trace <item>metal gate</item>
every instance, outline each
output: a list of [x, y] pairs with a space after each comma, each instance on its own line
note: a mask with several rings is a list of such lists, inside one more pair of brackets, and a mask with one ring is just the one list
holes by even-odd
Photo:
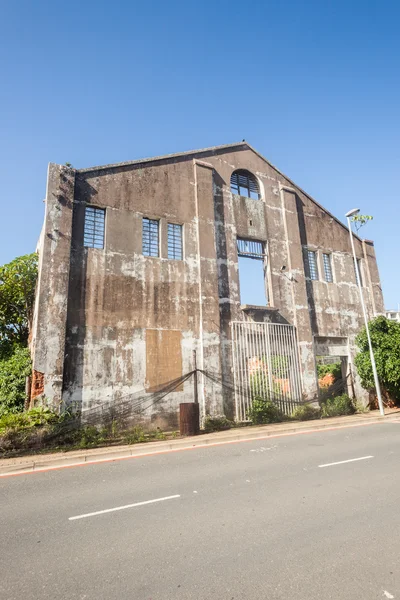
[[232, 331], [233, 364], [236, 413], [235, 418], [238, 422], [248, 420], [247, 414], [254, 398], [258, 397], [272, 400], [282, 412], [289, 415], [302, 399], [302, 389], [296, 330], [293, 325], [236, 321], [231, 323]]

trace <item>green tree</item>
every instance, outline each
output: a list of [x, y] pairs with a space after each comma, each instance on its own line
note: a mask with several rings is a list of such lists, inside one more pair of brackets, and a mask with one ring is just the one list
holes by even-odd
[[9, 356], [15, 346], [27, 346], [30, 325], [32, 321], [35, 289], [37, 277], [37, 254], [30, 254], [15, 258], [11, 262], [0, 267], [0, 357]]
[[[375, 359], [377, 371], [380, 383], [394, 400], [400, 401], [400, 323], [389, 320], [382, 316], [380, 316], [369, 322], [369, 328]], [[365, 326], [356, 339], [356, 343], [360, 351], [355, 358], [355, 364], [361, 378], [361, 382], [364, 388], [369, 389], [374, 388], [374, 381]]]
[[0, 360], [0, 417], [5, 414], [20, 412], [24, 408], [25, 396], [25, 385], [26, 377], [31, 373], [31, 365], [29, 349], [26, 347], [18, 347], [17, 345], [11, 355]]

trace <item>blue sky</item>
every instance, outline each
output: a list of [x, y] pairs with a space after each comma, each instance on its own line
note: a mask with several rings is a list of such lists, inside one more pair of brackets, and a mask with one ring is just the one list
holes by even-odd
[[400, 300], [399, 253], [399, 155], [400, 39], [398, 32], [400, 5], [393, 1], [259, 1], [148, 2], [114, 1], [5, 0], [1, 6], [0, 41], [0, 139], [1, 213], [0, 264], [34, 249], [43, 218], [47, 162], [71, 162], [76, 168], [246, 140], [339, 218], [356, 205], [375, 218], [364, 230], [365, 237], [374, 239], [387, 307], [395, 307]]

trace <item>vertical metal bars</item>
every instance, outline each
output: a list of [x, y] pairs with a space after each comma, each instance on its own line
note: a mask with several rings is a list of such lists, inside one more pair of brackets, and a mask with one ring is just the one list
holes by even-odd
[[183, 256], [182, 245], [182, 225], [178, 224], [168, 223], [168, 259], [182, 260]]
[[142, 251], [144, 256], [159, 257], [159, 221], [153, 219], [143, 218], [142, 231]]
[[298, 355], [296, 330], [294, 326], [268, 323], [244, 322], [235, 321], [231, 323], [232, 333], [232, 349], [235, 392], [236, 421], [248, 421], [248, 412], [255, 398], [269, 399], [274, 402], [283, 413], [290, 415], [295, 407], [302, 399], [301, 375]]
[[325, 280], [327, 282], [333, 282], [332, 268], [331, 263], [331, 255], [326, 253], [323, 253], [323, 264], [324, 268]]
[[318, 280], [318, 274], [317, 257], [316, 252], [311, 250], [307, 250], [308, 268], [309, 276], [311, 280]]
[[248, 171], [244, 170], [237, 170], [232, 173], [230, 181], [231, 192], [238, 195], [254, 199], [260, 199], [260, 191], [257, 179], [253, 174]]
[[255, 241], [241, 238], [237, 238], [237, 244], [238, 256], [248, 257], [263, 260], [265, 255], [263, 242]]
[[105, 210], [101, 208], [86, 206], [85, 211], [84, 234], [84, 246], [101, 249], [104, 248], [105, 218]]

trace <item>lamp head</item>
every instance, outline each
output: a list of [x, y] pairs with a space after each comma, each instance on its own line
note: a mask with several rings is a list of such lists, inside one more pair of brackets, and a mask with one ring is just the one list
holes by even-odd
[[346, 213], [346, 218], [349, 218], [355, 215], [360, 212], [360, 210], [359, 208], [355, 208]]

